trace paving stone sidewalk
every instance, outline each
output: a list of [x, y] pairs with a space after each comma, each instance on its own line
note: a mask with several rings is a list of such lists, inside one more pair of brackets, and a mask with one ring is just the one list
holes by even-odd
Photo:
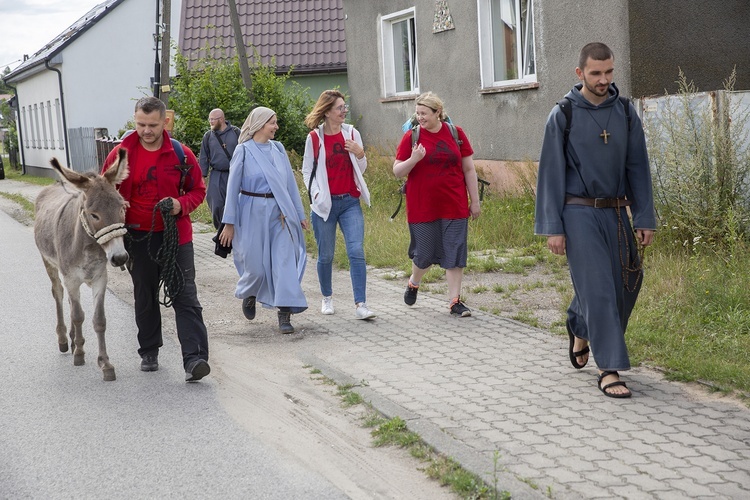
[[[608, 399], [597, 390], [594, 360], [579, 372], [568, 362], [567, 339], [514, 321], [476, 310], [470, 318], [451, 317], [443, 298], [421, 293], [413, 308], [403, 304], [404, 283], [368, 276], [368, 306], [379, 314], [372, 322], [355, 320], [349, 272], [334, 272], [334, 316], [322, 316], [314, 258], [310, 258], [303, 285], [311, 308], [294, 318], [300, 341], [294, 343], [302, 360], [340, 383], [352, 383], [363, 396], [388, 416], [399, 416], [425, 440], [492, 484], [511, 492], [514, 498], [552, 497], [557, 499], [632, 498], [750, 498], [750, 408], [663, 379], [658, 373], [637, 368], [623, 375], [635, 397], [624, 400]], [[210, 272], [211, 266], [233, 265], [214, 256], [210, 233], [195, 236], [197, 273]]]
[[[353, 383], [361, 394], [387, 416], [399, 416], [427, 442], [493, 484], [519, 498], [593, 499], [598, 498], [668, 499], [699, 498], [750, 499], [750, 410], [742, 404], [668, 381], [655, 372], [636, 368], [623, 375], [635, 396], [622, 401], [604, 397], [597, 388], [594, 362], [579, 372], [568, 362], [567, 339], [514, 321], [476, 310], [470, 318], [451, 318], [444, 299], [421, 292], [415, 307], [403, 304], [403, 283], [368, 276], [368, 306], [379, 314], [375, 321], [355, 321], [349, 272], [334, 272], [335, 316], [322, 316], [314, 259], [310, 259], [303, 284], [311, 308], [293, 319], [298, 332], [288, 342], [302, 360], [340, 383]], [[212, 233], [195, 234], [196, 269], [201, 281], [225, 288], [234, 264], [213, 255]], [[17, 192], [14, 181], [0, 181], [0, 191]], [[33, 191], [26, 188], [23, 194], [33, 199]]]

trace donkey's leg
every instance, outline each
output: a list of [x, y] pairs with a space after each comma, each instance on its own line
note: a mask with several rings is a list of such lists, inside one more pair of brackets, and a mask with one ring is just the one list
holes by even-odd
[[80, 303], [80, 288], [81, 282], [77, 279], [69, 277], [65, 277], [65, 286], [68, 292], [70, 308], [71, 322], [71, 336], [73, 340], [73, 348], [74, 366], [82, 366], [85, 362], [84, 358], [85, 352], [83, 347], [85, 342], [82, 331], [82, 324], [85, 318], [85, 314]]
[[94, 305], [93, 326], [97, 335], [99, 352], [97, 360], [99, 366], [103, 372], [103, 377], [105, 381], [114, 381], [116, 378], [114, 366], [110, 363], [106, 348], [105, 334], [106, 328], [106, 321], [104, 303], [106, 294], [107, 276], [107, 269], [103, 266], [103, 275], [96, 279], [91, 285]]
[[56, 333], [58, 340], [58, 345], [60, 352], [68, 352], [68, 346], [66, 332], [67, 328], [65, 323], [63, 303], [64, 294], [64, 290], [57, 267], [46, 258], [42, 256], [43, 263], [52, 285], [51, 291], [55, 302], [57, 319], [56, 328]]

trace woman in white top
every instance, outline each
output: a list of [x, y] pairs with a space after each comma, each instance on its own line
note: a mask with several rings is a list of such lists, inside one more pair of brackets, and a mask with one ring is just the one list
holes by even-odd
[[334, 314], [332, 299], [332, 269], [335, 246], [337, 223], [343, 233], [350, 269], [355, 306], [355, 318], [360, 319], [372, 319], [376, 315], [366, 306], [366, 268], [363, 244], [364, 236], [364, 221], [360, 200], [370, 206], [369, 192], [363, 177], [367, 162], [360, 134], [353, 126], [344, 123], [348, 110], [343, 93], [336, 90], [326, 90], [320, 96], [312, 110], [305, 119], [305, 123], [311, 131], [306, 140], [302, 170], [305, 184], [308, 188], [312, 210], [311, 220], [318, 249], [317, 272], [323, 297], [321, 310], [323, 314]]

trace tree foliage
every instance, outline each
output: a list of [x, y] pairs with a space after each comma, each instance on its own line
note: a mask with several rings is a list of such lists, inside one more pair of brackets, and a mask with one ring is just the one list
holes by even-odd
[[275, 64], [266, 65], [259, 63], [252, 65], [252, 100], [244, 87], [237, 58], [221, 60], [208, 56], [195, 62], [189, 68], [187, 59], [178, 53], [176, 60], [178, 76], [173, 82], [169, 105], [175, 112], [174, 136], [188, 145], [195, 151], [199, 150], [202, 137], [208, 129], [208, 113], [215, 108], [222, 108], [228, 121], [240, 128], [252, 109], [258, 106], [269, 107], [277, 113], [279, 128], [275, 138], [283, 143], [288, 150], [303, 151], [305, 138], [308, 131], [303, 122], [313, 103], [305, 89], [290, 79], [290, 74], [276, 75]]

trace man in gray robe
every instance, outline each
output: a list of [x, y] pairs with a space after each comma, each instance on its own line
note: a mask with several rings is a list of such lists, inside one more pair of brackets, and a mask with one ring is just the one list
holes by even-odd
[[[575, 368], [583, 368], [588, 361], [589, 345], [599, 370], [598, 387], [606, 396], [621, 398], [631, 396], [631, 392], [619, 378], [618, 371], [631, 369], [624, 337], [628, 321], [639, 292], [643, 275], [636, 241], [643, 247], [651, 244], [656, 226], [650, 170], [644, 134], [641, 122], [630, 102], [620, 98], [618, 88], [613, 84], [614, 58], [612, 51], [603, 43], [591, 43], [582, 48], [576, 73], [580, 81], [566, 96], [560, 105], [568, 105], [571, 113], [568, 119], [560, 106], [555, 106], [548, 118], [540, 160], [537, 189], [535, 234], [547, 236], [549, 250], [558, 255], [567, 255], [575, 295], [568, 311], [566, 324], [570, 339], [569, 358]], [[626, 206], [632, 215], [632, 224]]]
[[220, 225], [224, 209], [229, 168], [231, 159], [238, 142], [240, 134], [239, 128], [226, 121], [223, 110], [217, 108], [212, 110], [209, 115], [210, 130], [205, 133], [203, 137], [200, 151], [199, 162], [204, 179], [210, 175], [208, 182], [206, 182], [207, 188], [206, 200], [211, 211], [213, 224], [217, 230]]

